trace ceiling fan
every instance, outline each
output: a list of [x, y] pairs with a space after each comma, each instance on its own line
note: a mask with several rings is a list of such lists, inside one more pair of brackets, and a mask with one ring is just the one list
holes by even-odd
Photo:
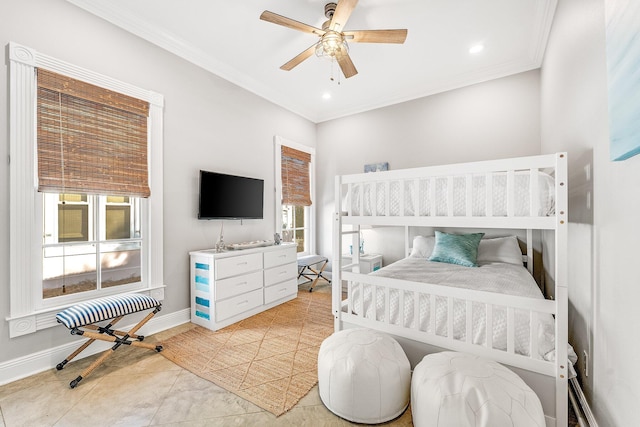
[[329, 3], [325, 5], [325, 15], [328, 19], [320, 29], [277, 14], [266, 10], [261, 14], [260, 19], [269, 22], [318, 36], [319, 40], [311, 46], [280, 67], [284, 70], [289, 71], [314, 54], [337, 61], [345, 77], [350, 78], [358, 73], [348, 53], [347, 41], [361, 43], [392, 43], [403, 44], [407, 35], [407, 29], [343, 31], [345, 26], [358, 0], [340, 0], [336, 3]]

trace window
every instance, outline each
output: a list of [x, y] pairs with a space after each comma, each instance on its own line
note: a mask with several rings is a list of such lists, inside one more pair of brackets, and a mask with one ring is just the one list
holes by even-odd
[[297, 251], [299, 255], [311, 254], [315, 252], [315, 223], [314, 212], [312, 203], [315, 189], [314, 176], [314, 164], [315, 150], [311, 148], [276, 137], [276, 206], [278, 210], [276, 214], [276, 231], [280, 233], [284, 242], [295, 242], [297, 246]]
[[43, 244], [42, 295], [44, 299], [142, 282], [141, 254], [143, 242], [141, 235], [140, 198], [124, 196], [99, 196], [83, 194], [58, 194], [48, 193], [43, 195], [43, 217], [44, 223]]
[[163, 98], [159, 95], [49, 57], [29, 48], [9, 43], [10, 78], [10, 304], [9, 330], [11, 338], [55, 325], [55, 314], [61, 309], [82, 300], [129, 291], [145, 292], [163, 300], [164, 290], [162, 268], [162, 122]]

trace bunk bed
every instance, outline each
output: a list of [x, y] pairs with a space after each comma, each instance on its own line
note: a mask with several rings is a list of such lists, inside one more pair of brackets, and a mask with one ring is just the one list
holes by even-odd
[[[567, 425], [567, 380], [572, 369], [568, 357], [572, 350], [568, 347], [567, 236], [567, 153], [556, 154], [349, 175], [336, 176], [333, 244], [332, 291], [336, 331], [352, 327], [365, 327], [386, 332], [396, 337], [414, 366], [425, 354], [446, 349], [480, 355], [507, 365], [523, 378], [541, 399], [548, 425]], [[359, 247], [363, 228], [394, 226], [403, 228], [405, 244], [405, 258], [370, 274], [359, 273], [359, 253], [355, 250], [349, 261], [345, 261], [343, 246]], [[480, 229], [501, 238], [480, 240], [476, 268], [444, 262], [433, 254], [436, 245], [440, 256], [447, 238], [477, 234]], [[552, 296], [545, 298], [532, 276], [534, 269], [534, 232], [537, 240], [550, 240], [553, 247], [551, 265], [542, 267], [555, 282]], [[526, 244], [524, 256], [512, 234], [514, 230]], [[435, 237], [418, 235], [413, 230], [434, 230]]]

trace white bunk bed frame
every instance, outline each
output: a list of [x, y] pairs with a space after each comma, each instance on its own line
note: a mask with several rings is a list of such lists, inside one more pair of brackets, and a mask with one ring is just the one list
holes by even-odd
[[[568, 413], [567, 382], [569, 374], [568, 349], [567, 230], [567, 153], [555, 154], [361, 174], [336, 176], [332, 276], [333, 310], [336, 331], [352, 327], [365, 327], [383, 331], [395, 336], [405, 349], [413, 365], [428, 353], [445, 349], [466, 352], [489, 358], [510, 366], [533, 388], [542, 401], [547, 425], [566, 426]], [[367, 275], [359, 273], [359, 252], [353, 250], [353, 259], [348, 265], [343, 262], [343, 236], [351, 235], [352, 248], [359, 248], [361, 226], [405, 226], [405, 248], [409, 247], [409, 227], [465, 228], [526, 230], [527, 242], [527, 268], [533, 272], [532, 230], [554, 230], [555, 248], [554, 274], [555, 284], [554, 299], [536, 299], [442, 286]], [[412, 292], [417, 314], [420, 293], [447, 299], [447, 336], [436, 335], [433, 327], [429, 332], [420, 330], [416, 320], [414, 329], [389, 323], [389, 289], [400, 289], [400, 320], [402, 318], [404, 292]], [[529, 311], [530, 325], [537, 325], [539, 313], [549, 313], [555, 317], [555, 361], [547, 361], [537, 355], [537, 328], [530, 327], [530, 356], [516, 354], [514, 347], [514, 313], [516, 309]], [[422, 216], [416, 202], [411, 216], [403, 216], [405, 185], [412, 180], [417, 201], [419, 179], [448, 179], [447, 214], [439, 216]], [[507, 351], [493, 348], [491, 334], [487, 332], [485, 345], [472, 344], [471, 339], [471, 303], [481, 303], [485, 306], [487, 330], [491, 330], [493, 322], [493, 306], [507, 307]], [[384, 292], [386, 314], [383, 321], [365, 317], [364, 313], [353, 313], [352, 283], [373, 284], [374, 299], [378, 292]], [[539, 216], [538, 211], [538, 175], [539, 171], [551, 171], [555, 179], [555, 213], [550, 216]], [[514, 216], [514, 174], [529, 171], [530, 216]], [[507, 216], [492, 216], [492, 173], [507, 173]], [[485, 187], [487, 216], [472, 216], [471, 197], [471, 179], [482, 175], [486, 176]], [[375, 206], [376, 191], [373, 187], [384, 188], [386, 208], [384, 215], [376, 215], [373, 208], [369, 215], [364, 215], [364, 184], [384, 182], [384, 186], [370, 186], [371, 205]], [[466, 342], [453, 338], [453, 300], [464, 300], [467, 308], [466, 323]], [[466, 179], [466, 216], [454, 216], [452, 205], [452, 185], [454, 177]], [[394, 216], [390, 214], [389, 191], [391, 181], [399, 183], [400, 213]], [[358, 196], [360, 209], [357, 216], [352, 213], [352, 203], [346, 195], [351, 194], [355, 186], [359, 186]], [[346, 282], [347, 299], [343, 301], [343, 281]], [[435, 213], [432, 192], [430, 213]], [[435, 310], [432, 304], [430, 312], [432, 317]], [[429, 298], [433, 305], [436, 298]]]

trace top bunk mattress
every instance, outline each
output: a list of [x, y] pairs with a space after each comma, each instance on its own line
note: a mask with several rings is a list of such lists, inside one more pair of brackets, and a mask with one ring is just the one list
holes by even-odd
[[537, 182], [532, 183], [530, 171], [515, 171], [511, 180], [508, 173], [500, 172], [485, 174], [420, 178], [403, 180], [398, 179], [371, 181], [350, 185], [343, 199], [343, 213], [355, 216], [474, 216], [480, 217], [503, 216], [552, 216], [555, 212], [555, 182], [552, 176], [541, 171], [537, 172]]

